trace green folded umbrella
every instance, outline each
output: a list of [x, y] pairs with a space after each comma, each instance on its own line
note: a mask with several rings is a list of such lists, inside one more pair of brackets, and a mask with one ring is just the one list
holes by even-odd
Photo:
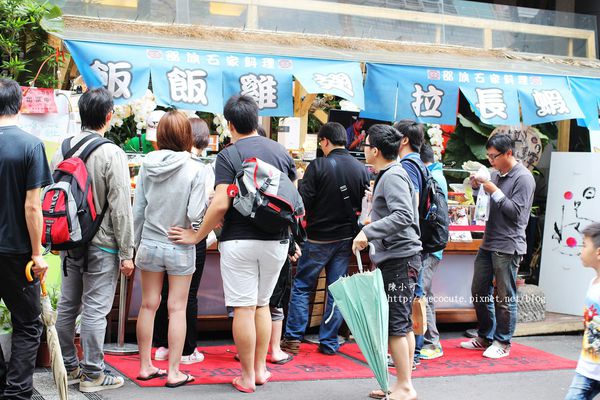
[[363, 272], [362, 263], [358, 250], [356, 254], [360, 273], [347, 277], [342, 277], [328, 287], [335, 301], [335, 304], [339, 309], [354, 337], [370, 368], [385, 394], [389, 392], [389, 382], [387, 358], [388, 348], [388, 326], [389, 312], [388, 303], [381, 272], [378, 268], [373, 271]]

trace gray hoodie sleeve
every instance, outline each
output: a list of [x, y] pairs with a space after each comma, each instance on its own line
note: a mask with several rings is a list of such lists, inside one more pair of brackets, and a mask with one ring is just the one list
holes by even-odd
[[207, 205], [208, 199], [206, 193], [207, 175], [208, 169], [211, 168], [203, 165], [192, 182], [192, 186], [191, 188], [187, 211], [187, 216], [190, 222], [196, 222], [200, 220], [203, 215]]
[[390, 236], [390, 234], [405, 230], [413, 224], [414, 217], [412, 197], [410, 183], [397, 174], [390, 174], [389, 171], [379, 184], [383, 185], [382, 196], [385, 201], [390, 214], [365, 226], [363, 230], [369, 241], [377, 239], [383, 239]]
[[141, 237], [145, 220], [145, 209], [147, 205], [147, 200], [145, 196], [143, 185], [143, 181], [145, 177], [145, 173], [144, 166], [142, 165], [138, 176], [134, 198], [133, 207], [134, 229], [134, 243], [136, 250], [139, 246], [141, 241]]

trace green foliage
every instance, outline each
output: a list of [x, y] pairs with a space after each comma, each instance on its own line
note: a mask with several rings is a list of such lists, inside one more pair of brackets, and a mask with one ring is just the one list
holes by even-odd
[[[445, 164], [455, 168], [461, 168], [462, 164], [467, 161], [478, 161], [485, 165], [489, 166], [489, 162], [487, 158], [485, 145], [490, 135], [495, 127], [481, 122], [478, 117], [473, 114], [468, 117], [458, 113], [458, 123], [447, 144], [443, 160]], [[531, 127], [538, 131], [544, 147], [551, 142], [556, 148], [556, 143], [558, 136], [558, 129], [556, 123], [549, 123], [541, 124]], [[448, 175], [455, 178], [464, 178], [465, 174], [455, 173], [449, 173]]]
[[56, 50], [47, 44], [48, 32], [60, 31], [63, 27], [60, 18], [62, 14], [60, 8], [47, 2], [42, 2], [35, 0], [0, 0], [0, 76], [13, 78], [24, 86], [28, 86], [35, 76], [41, 65], [46, 62], [36, 82], [37, 87], [56, 87], [58, 83], [56, 71], [63, 61], [59, 58], [53, 57]]
[[0, 333], [11, 333], [12, 331], [12, 327], [11, 316], [10, 312], [7, 307], [3, 301], [0, 301]]

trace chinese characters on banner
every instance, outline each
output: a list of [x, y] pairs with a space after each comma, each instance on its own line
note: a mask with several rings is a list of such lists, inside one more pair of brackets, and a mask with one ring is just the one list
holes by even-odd
[[67, 46], [89, 87], [104, 86], [112, 92], [116, 104], [127, 103], [144, 95], [150, 81], [158, 104], [162, 106], [212, 112], [222, 112], [224, 100], [235, 94], [249, 95], [257, 101], [261, 115], [282, 116], [293, 114], [293, 99], [292, 90], [294, 75], [309, 93], [327, 93], [336, 95], [353, 102], [360, 107], [364, 107], [361, 64], [354, 62], [278, 57], [247, 54], [234, 54], [208, 51], [75, 41], [66, 41]]
[[[530, 124], [583, 117], [583, 113], [569, 87], [568, 77], [559, 76], [543, 76], [485, 71], [446, 69], [435, 69], [424, 67], [372, 64], [367, 64], [367, 77], [365, 85], [366, 107], [361, 116], [386, 120], [414, 119], [420, 122], [452, 125], [456, 124], [456, 116], [459, 90], [463, 93], [477, 115], [486, 123], [496, 125], [512, 125], [519, 124], [521, 120], [519, 105], [522, 109], [523, 123]], [[396, 88], [395, 95], [389, 88]], [[397, 107], [390, 107], [393, 102]]]

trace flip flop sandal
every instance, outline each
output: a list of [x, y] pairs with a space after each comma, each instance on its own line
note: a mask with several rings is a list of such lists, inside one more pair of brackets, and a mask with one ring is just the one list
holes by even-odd
[[385, 399], [386, 396], [382, 390], [372, 390], [368, 395], [369, 398], [378, 399]]
[[238, 383], [240, 378], [239, 377], [235, 377], [232, 382], [232, 386], [237, 390], [243, 393], [254, 393], [255, 391], [255, 389], [247, 388]]
[[186, 379], [182, 380], [182, 381], [174, 383], [169, 383], [168, 381], [165, 385], [165, 387], [172, 388], [176, 388], [187, 384], [188, 383], [193, 382], [195, 378], [192, 376], [188, 374], [184, 374], [186, 377]]
[[140, 381], [148, 381], [153, 379], [158, 378], [164, 377], [168, 375], [166, 371], [159, 368], [157, 368], [157, 369], [154, 373], [149, 375], [150, 376], [144, 377], [139, 376], [135, 378]]
[[269, 371], [267, 371], [267, 375], [266, 379], [262, 382], [256, 382], [254, 383], [258, 386], [261, 386], [269, 382], [272, 377], [272, 373]]
[[279, 365], [283, 365], [293, 360], [294, 358], [294, 356], [286, 353], [287, 355], [288, 356], [284, 359], [276, 361], [269, 361], [273, 364]]

